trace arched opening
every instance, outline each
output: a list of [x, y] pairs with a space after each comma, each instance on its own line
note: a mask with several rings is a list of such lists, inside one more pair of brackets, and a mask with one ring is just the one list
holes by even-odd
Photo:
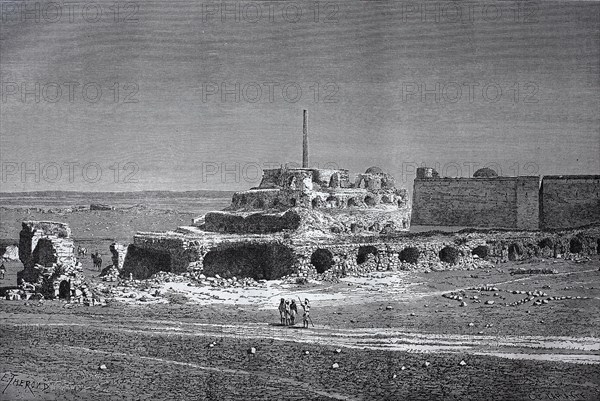
[[554, 244], [551, 238], [545, 238], [538, 242], [538, 247], [543, 249], [544, 248], [553, 249], [554, 245]]
[[508, 257], [510, 261], [514, 261], [518, 259], [518, 258], [522, 253], [521, 247], [516, 243], [512, 243], [508, 248]]
[[330, 250], [319, 248], [312, 254], [311, 259], [311, 263], [316, 269], [319, 274], [323, 273], [328, 270], [334, 265], [333, 255]]
[[479, 245], [481, 246], [478, 246], [472, 250], [472, 255], [475, 255], [482, 259], [483, 259], [487, 257], [489, 253], [489, 249], [488, 247], [484, 245]]
[[407, 247], [402, 250], [399, 254], [399, 258], [401, 262], [415, 264], [417, 263], [420, 255], [420, 252], [418, 248], [414, 247]]
[[330, 195], [326, 200], [326, 201], [329, 205], [333, 207], [337, 207], [338, 205], [338, 201], [336, 197], [332, 195]]
[[460, 254], [459, 250], [453, 247], [447, 246], [440, 250], [439, 255], [438, 255], [441, 261], [452, 264], [457, 264], [459, 260]]
[[348, 207], [354, 207], [358, 206], [358, 203], [355, 198], [351, 198], [349, 199], [348, 200]]
[[573, 237], [570, 241], [569, 247], [569, 251], [572, 253], [581, 253], [583, 250], [583, 244], [580, 238], [576, 237]]
[[357, 257], [357, 264], [361, 264], [365, 263], [368, 259], [368, 255], [370, 254], [376, 257], [377, 257], [378, 253], [377, 247], [370, 245], [366, 246], [360, 246], [358, 250]]
[[60, 282], [59, 289], [59, 298], [62, 299], [70, 299], [71, 294], [70, 283], [68, 280], [64, 280]]
[[364, 198], [364, 202], [367, 206], [372, 207], [373, 207], [377, 204], [376, 203], [375, 199], [371, 196], [367, 196]]
[[285, 246], [278, 244], [242, 244], [244, 245], [234, 246], [229, 248], [215, 249], [208, 252], [203, 259], [203, 273], [208, 276], [213, 276], [218, 273], [222, 278], [240, 277], [250, 277], [256, 280], [264, 279], [269, 280], [276, 279], [294, 272], [294, 266], [296, 258], [292, 250]]

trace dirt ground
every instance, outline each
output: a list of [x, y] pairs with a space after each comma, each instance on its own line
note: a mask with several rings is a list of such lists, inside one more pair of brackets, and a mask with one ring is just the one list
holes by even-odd
[[[600, 398], [600, 351], [597, 331], [600, 326], [600, 264], [597, 258], [587, 263], [564, 261], [518, 265], [526, 268], [553, 267], [559, 274], [537, 275], [511, 275], [512, 263], [490, 270], [434, 272], [381, 272], [366, 280], [348, 279], [335, 284], [281, 285], [281, 295], [314, 294], [311, 315], [315, 326], [308, 329], [279, 327], [276, 301], [270, 308], [263, 304], [163, 304], [147, 305], [112, 303], [105, 307], [68, 306], [64, 301], [27, 302], [21, 301], [0, 301], [2, 371], [49, 384], [46, 392], [33, 391], [38, 399], [80, 399], [101, 400], [124, 399], [249, 399], [482, 400], [594, 400]], [[511, 291], [541, 291], [559, 299], [540, 305], [503, 306], [525, 296]], [[498, 291], [464, 290], [469, 305], [461, 307], [459, 301], [444, 298], [442, 294], [492, 284]], [[385, 285], [368, 285], [389, 282], [394, 274], [411, 283], [404, 292], [385, 290]], [[547, 355], [568, 361], [568, 356], [592, 358], [592, 364], [548, 360]], [[426, 347], [468, 344], [468, 347], [433, 351]], [[555, 345], [560, 341], [573, 341], [573, 346]], [[515, 358], [495, 356], [509, 351]], [[476, 294], [482, 302], [478, 304], [469, 298]], [[494, 305], [485, 305], [486, 300], [495, 300]], [[539, 338], [541, 346], [530, 344]], [[21, 388], [13, 387], [13, 396]], [[344, 297], [327, 297], [341, 293]], [[247, 353], [254, 346], [256, 353]]]

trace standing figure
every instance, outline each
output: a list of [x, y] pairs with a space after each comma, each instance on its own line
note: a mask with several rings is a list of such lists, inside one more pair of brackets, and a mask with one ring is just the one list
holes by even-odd
[[285, 299], [283, 298], [281, 298], [280, 303], [278, 308], [280, 315], [281, 325], [285, 325], [286, 316], [286, 312]]
[[295, 325], [295, 316], [296, 316], [298, 312], [297, 308], [297, 304], [296, 304], [294, 299], [292, 299], [290, 305], [290, 325]]
[[309, 326], [309, 322], [310, 318], [309, 314], [310, 310], [310, 305], [308, 299], [305, 298], [305, 299], [304, 303], [301, 303], [301, 305], [304, 311], [303, 316], [303, 328], [308, 328]]
[[4, 263], [2, 263], [0, 267], [0, 280], [4, 280], [5, 275], [6, 271], [6, 269]]
[[291, 319], [290, 301], [286, 299], [285, 304], [285, 324], [286, 326], [290, 325]]

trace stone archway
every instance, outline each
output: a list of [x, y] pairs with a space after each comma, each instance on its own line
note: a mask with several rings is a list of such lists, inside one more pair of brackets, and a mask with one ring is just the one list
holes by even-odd
[[376, 206], [376, 200], [371, 196], [367, 195], [364, 199], [364, 203], [369, 207], [373, 207]]
[[311, 263], [316, 269], [319, 274], [323, 273], [333, 267], [334, 263], [333, 256], [332, 252], [326, 249], [320, 248], [314, 251], [311, 257]]
[[368, 246], [360, 246], [358, 250], [357, 257], [356, 261], [358, 265], [360, 265], [364, 263], [368, 260], [368, 255], [372, 255], [377, 258], [378, 252], [378, 251], [376, 247], [371, 245], [366, 245]]

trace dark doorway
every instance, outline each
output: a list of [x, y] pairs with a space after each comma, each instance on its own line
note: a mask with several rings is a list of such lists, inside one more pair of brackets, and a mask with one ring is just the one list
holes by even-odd
[[312, 254], [311, 259], [311, 263], [316, 269], [319, 274], [323, 273], [328, 270], [334, 265], [333, 255], [330, 250], [319, 248]]
[[371, 245], [367, 246], [363, 246], [359, 247], [357, 255], [357, 264], [362, 264], [366, 262], [368, 258], [368, 255], [371, 254], [376, 257], [377, 257], [378, 253], [378, 251], [376, 247]]
[[70, 299], [71, 293], [70, 282], [66, 280], [62, 280], [59, 286], [59, 298], [62, 299]]

